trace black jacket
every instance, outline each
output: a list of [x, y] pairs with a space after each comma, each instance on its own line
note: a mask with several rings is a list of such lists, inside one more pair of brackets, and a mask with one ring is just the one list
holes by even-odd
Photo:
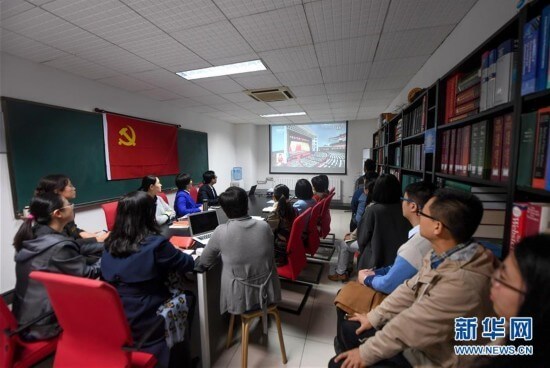
[[408, 232], [411, 228], [409, 221], [402, 216], [402, 207], [400, 203], [392, 204], [382, 204], [376, 203], [366, 208], [357, 230], [357, 239], [360, 251], [360, 255], [358, 263], [358, 269], [375, 268], [385, 267], [393, 264], [396, 257], [398, 248], [408, 240]]
[[198, 195], [198, 199], [197, 203], [203, 203], [203, 200], [206, 199], [208, 200], [208, 205], [218, 205], [218, 198], [217, 194], [215, 194], [212, 188], [209, 184], [204, 184], [199, 188]]
[[[97, 278], [100, 274], [100, 264], [87, 265], [85, 259], [80, 253], [79, 247], [73, 240], [45, 225], [36, 224], [33, 228], [35, 239], [24, 241], [22, 248], [15, 254], [16, 270], [16, 278], [15, 297], [13, 305], [13, 312], [19, 324], [24, 324], [41, 315], [53, 311], [45, 288], [40, 282], [30, 279], [29, 274], [33, 271], [45, 271], [92, 278]], [[23, 333], [23, 337], [28, 340], [35, 340], [46, 339], [57, 335], [60, 331], [56, 318], [53, 316], [42, 320]]]

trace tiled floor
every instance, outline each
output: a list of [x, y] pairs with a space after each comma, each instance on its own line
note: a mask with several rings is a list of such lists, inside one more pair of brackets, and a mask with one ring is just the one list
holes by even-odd
[[[256, 323], [251, 330], [248, 354], [248, 367], [326, 367], [330, 358], [334, 356], [333, 340], [336, 332], [336, 314], [333, 300], [337, 292], [344, 284], [328, 281], [327, 276], [330, 267], [326, 262], [320, 283], [314, 286], [307, 303], [299, 316], [281, 311], [282, 327], [288, 362], [285, 366], [282, 362], [276, 328], [274, 321], [270, 323], [267, 338], [261, 334], [261, 326]], [[236, 327], [234, 344], [220, 356], [214, 364], [214, 367], [241, 367], [241, 354], [240, 333]], [[339, 210], [331, 210], [331, 231], [339, 238], [349, 230], [350, 213]], [[334, 262], [337, 255], [333, 255]]]

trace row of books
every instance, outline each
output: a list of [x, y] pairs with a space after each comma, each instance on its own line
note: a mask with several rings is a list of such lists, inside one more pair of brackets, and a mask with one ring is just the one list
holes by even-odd
[[550, 88], [550, 68], [547, 66], [550, 58], [550, 5], [544, 8], [541, 15], [535, 17], [524, 25], [523, 34], [523, 62], [522, 77], [521, 94], [524, 95]]
[[493, 121], [486, 120], [463, 127], [444, 131], [441, 138], [442, 149], [440, 171], [443, 173], [461, 176], [465, 176], [496, 181], [507, 181], [509, 177], [511, 140], [513, 130], [513, 115], [511, 114], [495, 117]]
[[403, 115], [403, 125], [402, 129], [403, 133], [403, 137], [407, 137], [412, 136], [418, 134], [422, 132], [426, 129], [427, 124], [428, 108], [428, 96], [429, 95], [425, 94], [422, 99], [422, 103], [411, 111]]
[[[400, 162], [402, 167], [408, 169], [421, 171], [423, 170], [424, 144], [412, 144], [403, 147], [402, 158], [400, 158]], [[395, 152], [400, 151], [398, 146], [397, 147]], [[399, 166], [399, 164], [396, 165]]]
[[374, 147], [379, 147], [384, 145], [388, 143], [387, 140], [385, 132], [385, 129], [380, 131], [374, 135]]
[[541, 233], [550, 234], [550, 203], [519, 202], [513, 204], [510, 234], [510, 251], [512, 251], [515, 247], [523, 238]]
[[549, 158], [550, 142], [550, 106], [526, 114], [522, 114], [520, 135], [519, 158], [517, 181], [517, 185], [543, 189], [550, 191], [550, 162]]
[[406, 187], [410, 184], [413, 183], [417, 182], [422, 181], [422, 177], [420, 176], [415, 175], [403, 174], [401, 179], [402, 191], [404, 192]]
[[468, 116], [476, 114], [479, 112], [480, 95], [480, 73], [479, 68], [469, 73], [456, 73], [447, 79], [446, 86], [445, 109], [445, 123], [451, 123], [462, 119]]
[[398, 141], [402, 139], [402, 131], [403, 119], [399, 119], [394, 128], [394, 132], [393, 137], [394, 137], [394, 141]]
[[479, 226], [474, 234], [474, 238], [502, 239], [504, 235], [504, 227], [506, 215], [506, 192], [505, 188], [486, 186], [475, 186], [451, 180], [445, 180], [444, 186], [473, 193], [479, 198], [482, 203], [484, 209], [482, 218]]

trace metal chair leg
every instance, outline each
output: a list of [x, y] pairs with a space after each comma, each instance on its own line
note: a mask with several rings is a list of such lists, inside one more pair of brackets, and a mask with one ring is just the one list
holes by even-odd
[[234, 324], [235, 319], [235, 315], [231, 314], [229, 328], [227, 337], [226, 348], [227, 350], [231, 345], [232, 340], [233, 336]]
[[249, 324], [250, 320], [246, 318], [241, 318], [243, 319], [242, 324], [242, 368], [247, 368], [248, 349], [249, 331]]
[[277, 327], [280, 346], [282, 356], [283, 364], [287, 364], [287, 358], [286, 353], [282, 331], [280, 316], [277, 308], [275, 308], [268, 313], [273, 314], [276, 320]]

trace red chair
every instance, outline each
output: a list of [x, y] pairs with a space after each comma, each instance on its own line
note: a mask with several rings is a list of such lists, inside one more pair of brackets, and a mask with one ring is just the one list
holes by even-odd
[[118, 201], [113, 201], [115, 202], [110, 202], [102, 204], [101, 206], [104, 212], [106, 221], [106, 226], [108, 231], [112, 231], [115, 222], [117, 209], [118, 205]]
[[317, 251], [319, 247], [320, 243], [319, 222], [321, 217], [323, 205], [323, 201], [319, 201], [312, 209], [310, 218], [308, 222], [307, 229], [307, 242], [306, 251], [309, 255], [313, 257]]
[[157, 361], [152, 354], [138, 351], [141, 345], [134, 346], [131, 334], [119, 295], [113, 287], [105, 282], [67, 275], [37, 271], [33, 271], [29, 276], [33, 279], [42, 282], [46, 288], [51, 302], [63, 332], [59, 340], [54, 366], [61, 367], [154, 367]]
[[38, 319], [18, 328], [18, 324], [15, 318], [4, 299], [6, 297], [14, 291], [12, 291], [2, 295], [0, 299], [0, 367], [15, 368], [23, 368], [30, 367], [44, 359], [55, 352], [58, 340], [58, 337], [42, 341], [26, 342], [19, 337], [19, 333], [33, 324], [42, 318], [51, 315], [49, 314], [45, 315]]
[[333, 188], [330, 188], [329, 193], [330, 194], [331, 194], [335, 193], [335, 187], [331, 187]]
[[330, 215], [330, 205], [331, 201], [334, 196], [334, 192], [327, 197], [322, 201], [324, 202], [321, 217], [320, 228], [320, 232], [321, 238], [325, 238], [329, 235], [330, 231], [331, 216]]
[[161, 192], [157, 194], [167, 203], [165, 204], [169, 204], [169, 202], [167, 196], [164, 192]]
[[197, 202], [198, 196], [198, 191], [197, 187], [193, 186], [191, 186], [189, 191], [190, 195], [195, 202]]

